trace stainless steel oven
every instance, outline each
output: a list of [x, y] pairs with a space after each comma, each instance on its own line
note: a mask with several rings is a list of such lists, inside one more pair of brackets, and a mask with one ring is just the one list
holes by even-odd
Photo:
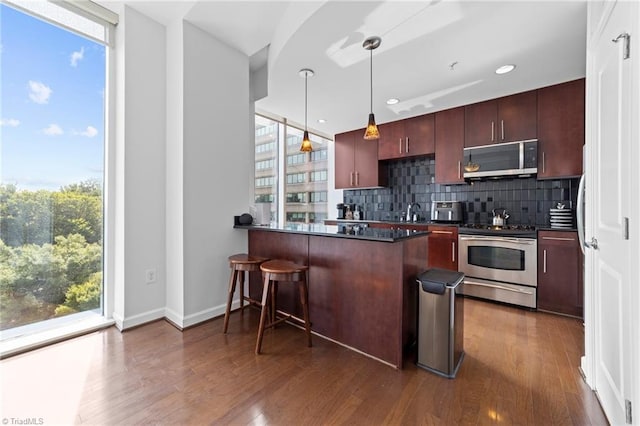
[[465, 280], [461, 292], [468, 295], [529, 307], [536, 308], [537, 266], [537, 240], [534, 236], [516, 236], [502, 235], [498, 233], [493, 235], [459, 235], [459, 271], [465, 273]]

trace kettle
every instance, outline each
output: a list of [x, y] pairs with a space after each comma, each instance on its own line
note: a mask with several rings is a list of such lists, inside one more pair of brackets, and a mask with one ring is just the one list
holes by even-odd
[[497, 209], [492, 210], [493, 215], [493, 219], [492, 222], [493, 226], [505, 226], [506, 224], [506, 220], [510, 217], [505, 208], [499, 208]]

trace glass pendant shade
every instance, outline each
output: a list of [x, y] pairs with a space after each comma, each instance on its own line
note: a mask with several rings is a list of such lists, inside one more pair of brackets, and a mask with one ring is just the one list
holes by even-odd
[[312, 152], [313, 150], [312, 144], [310, 140], [308, 131], [307, 130], [307, 83], [308, 77], [312, 77], [314, 74], [313, 70], [306, 68], [299, 70], [299, 75], [305, 79], [305, 106], [304, 104], [305, 112], [305, 125], [304, 129], [303, 138], [299, 151], [302, 152]]
[[379, 134], [378, 128], [375, 122], [374, 114], [370, 112], [369, 117], [368, 124], [365, 130], [364, 139], [367, 140], [372, 140], [379, 139], [380, 135]]
[[375, 49], [381, 45], [381, 37], [373, 36], [366, 39], [363, 43], [363, 48], [370, 51], [370, 105], [371, 107], [368, 119], [368, 123], [365, 131], [364, 138], [366, 140], [376, 140], [380, 138], [379, 131], [375, 121], [373, 110], [373, 75], [372, 54]]
[[311, 140], [310, 142], [308, 131], [305, 130], [303, 136], [302, 145], [301, 143], [300, 151], [303, 152], [312, 152], [313, 150]]

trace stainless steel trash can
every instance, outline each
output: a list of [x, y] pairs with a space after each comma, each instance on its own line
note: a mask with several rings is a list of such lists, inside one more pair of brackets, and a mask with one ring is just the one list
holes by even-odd
[[419, 286], [418, 309], [418, 345], [417, 366], [449, 378], [454, 378], [464, 357], [463, 343], [464, 333], [464, 298], [458, 291], [464, 280], [464, 273], [434, 268], [420, 274], [416, 279]]

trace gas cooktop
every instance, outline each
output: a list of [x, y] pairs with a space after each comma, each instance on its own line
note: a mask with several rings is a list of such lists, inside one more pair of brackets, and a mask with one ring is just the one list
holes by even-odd
[[532, 225], [512, 225], [496, 226], [488, 224], [461, 224], [459, 227], [459, 234], [491, 235], [516, 236], [527, 237], [536, 237], [536, 227]]

